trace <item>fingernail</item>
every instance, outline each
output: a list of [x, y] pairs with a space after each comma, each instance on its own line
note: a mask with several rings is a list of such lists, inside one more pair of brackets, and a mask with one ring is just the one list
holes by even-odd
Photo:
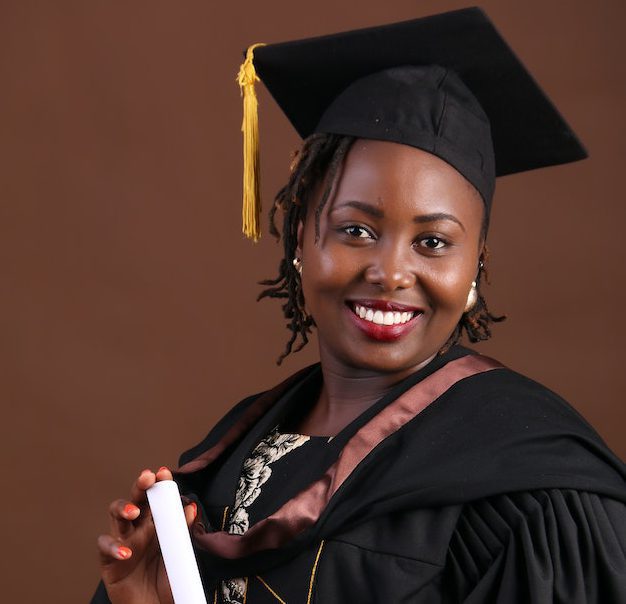
[[132, 554], [132, 552], [130, 548], [124, 546], [120, 546], [117, 550], [118, 557], [122, 558], [120, 559], [125, 559], [129, 558]]
[[161, 466], [158, 470], [158, 472], [165, 471], [169, 471], [169, 468], [165, 466]]
[[140, 474], [140, 475], [144, 475], [148, 473], [152, 473], [153, 472], [149, 469], [144, 469]]
[[124, 506], [124, 514], [128, 516], [132, 515], [139, 511], [138, 507], [134, 505], [129, 503]]

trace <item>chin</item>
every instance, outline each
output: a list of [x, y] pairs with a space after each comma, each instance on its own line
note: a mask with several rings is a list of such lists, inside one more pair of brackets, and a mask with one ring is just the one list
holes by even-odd
[[393, 351], [393, 347], [390, 346], [385, 349], [367, 354], [362, 354], [349, 355], [345, 355], [343, 359], [344, 363], [354, 368], [384, 374], [403, 373], [411, 370], [415, 370], [419, 367], [425, 364], [435, 356], [438, 350], [429, 351], [425, 351], [415, 354], [409, 354], [405, 351]]

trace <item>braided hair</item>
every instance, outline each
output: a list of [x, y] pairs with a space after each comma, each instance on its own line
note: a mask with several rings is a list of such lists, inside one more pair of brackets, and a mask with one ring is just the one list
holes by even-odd
[[[278, 240], [282, 239], [284, 254], [280, 261], [277, 278], [261, 281], [260, 285], [268, 286], [259, 294], [257, 300], [268, 297], [283, 299], [282, 311], [288, 322], [287, 327], [291, 334], [284, 350], [277, 360], [279, 366], [290, 353], [300, 351], [307, 343], [315, 320], [305, 312], [305, 303], [300, 276], [292, 261], [296, 250], [298, 225], [306, 216], [308, 202], [317, 183], [324, 182], [321, 198], [315, 212], [315, 231], [317, 240], [320, 232], [320, 217], [328, 200], [345, 157], [355, 139], [347, 136], [318, 133], [308, 137], [292, 160], [289, 180], [276, 196], [269, 214], [270, 232]], [[471, 343], [486, 340], [491, 336], [491, 323], [501, 321], [506, 317], [492, 316], [480, 291], [480, 283], [488, 278], [485, 266], [487, 251], [481, 257], [479, 272], [476, 280], [478, 295], [475, 305], [462, 316], [442, 351], [457, 343], [464, 331]], [[280, 209], [283, 215], [283, 224], [280, 232], [276, 225], [276, 213]], [[482, 236], [486, 235], [488, 219], [485, 215], [482, 227]]]

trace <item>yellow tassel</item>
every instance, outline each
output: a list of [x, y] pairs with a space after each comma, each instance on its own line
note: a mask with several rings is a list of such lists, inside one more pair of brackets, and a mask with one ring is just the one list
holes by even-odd
[[254, 44], [248, 48], [245, 60], [241, 66], [237, 78], [243, 99], [243, 119], [241, 128], [243, 135], [243, 206], [242, 210], [243, 232], [246, 236], [256, 242], [261, 237], [260, 218], [261, 208], [260, 187], [259, 129], [258, 124], [258, 103], [254, 84], [259, 80], [253, 62], [253, 55], [254, 49], [265, 44]]

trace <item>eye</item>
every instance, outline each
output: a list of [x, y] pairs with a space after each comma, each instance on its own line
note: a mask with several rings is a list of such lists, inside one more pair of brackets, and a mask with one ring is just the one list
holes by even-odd
[[345, 227], [341, 230], [351, 237], [364, 239], [367, 238], [374, 238], [374, 236], [369, 230], [364, 227], [357, 225], [352, 225]]
[[443, 248], [448, 244], [445, 240], [439, 237], [433, 236], [428, 236], [419, 240], [417, 243], [420, 247], [426, 248], [430, 250], [438, 250]]

